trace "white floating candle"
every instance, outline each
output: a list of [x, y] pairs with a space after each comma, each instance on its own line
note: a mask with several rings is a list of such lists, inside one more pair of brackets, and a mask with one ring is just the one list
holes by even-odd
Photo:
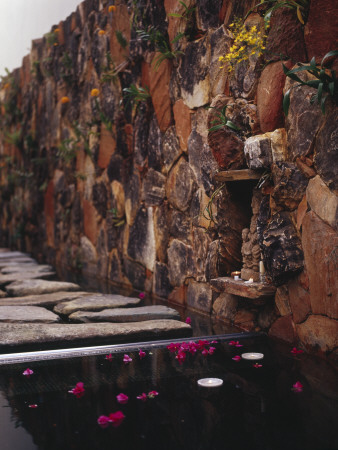
[[239, 280], [239, 276], [237, 275], [235, 275], [234, 278], [235, 281], [238, 281]]
[[264, 354], [262, 353], [248, 352], [250, 353], [244, 353], [241, 355], [243, 359], [250, 360], [260, 360], [264, 358]]
[[260, 261], [259, 264], [259, 273], [263, 275], [265, 273], [265, 269], [263, 261]]
[[206, 387], [217, 387], [222, 386], [223, 382], [223, 380], [218, 378], [202, 378], [204, 379], [199, 379], [197, 382], [199, 386]]

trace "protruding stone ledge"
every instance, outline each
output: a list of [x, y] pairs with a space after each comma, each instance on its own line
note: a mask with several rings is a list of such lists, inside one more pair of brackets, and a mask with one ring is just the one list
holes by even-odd
[[247, 283], [242, 280], [235, 280], [229, 277], [220, 277], [212, 280], [210, 282], [213, 288], [219, 292], [224, 292], [246, 298], [255, 300], [259, 300], [268, 298], [274, 295], [276, 291], [276, 287], [272, 285], [264, 283], [259, 282]]
[[262, 175], [262, 172], [260, 171], [248, 169], [243, 169], [241, 170], [235, 170], [221, 171], [216, 174], [215, 174], [214, 178], [216, 181], [229, 182], [236, 181], [253, 180], [260, 179]]

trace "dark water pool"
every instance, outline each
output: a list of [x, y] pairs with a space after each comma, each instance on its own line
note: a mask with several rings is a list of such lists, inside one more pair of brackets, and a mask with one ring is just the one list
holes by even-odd
[[[107, 450], [147, 450], [248, 450], [333, 450], [338, 448], [337, 420], [338, 404], [337, 374], [334, 368], [305, 354], [292, 355], [289, 348], [277, 347], [262, 336], [242, 336], [239, 340], [243, 347], [228, 345], [233, 338], [217, 337], [218, 344], [202, 344], [195, 354], [187, 353], [182, 365], [167, 348], [169, 342], [136, 344], [125, 347], [113, 347], [98, 354], [57, 359], [0, 364], [0, 434], [1, 450], [71, 450]], [[101, 428], [97, 422], [98, 417], [108, 415], [120, 410], [126, 417], [118, 427]], [[253, 363], [243, 359], [236, 361], [231, 358], [249, 351], [261, 352], [265, 354], [260, 367], [253, 367]], [[215, 376], [224, 380], [223, 386], [215, 389], [198, 387], [197, 379]], [[79, 381], [84, 383], [84, 395], [79, 398], [69, 392]], [[143, 393], [147, 394], [155, 389], [159, 395], [143, 401], [136, 398]], [[130, 397], [127, 404], [118, 404], [116, 397], [120, 392]], [[303, 387], [302, 392], [293, 392], [292, 387], [298, 380]], [[30, 377], [22, 374], [28, 367], [34, 372]], [[133, 360], [127, 364], [122, 361], [126, 353]], [[140, 347], [147, 355], [140, 360], [139, 353]], [[203, 348], [209, 350], [207, 355], [202, 353]], [[210, 346], [216, 349], [210, 352]]]

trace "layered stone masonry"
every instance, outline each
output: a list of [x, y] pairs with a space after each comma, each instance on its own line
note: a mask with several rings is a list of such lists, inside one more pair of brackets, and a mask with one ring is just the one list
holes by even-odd
[[[2, 211], [0, 222], [0, 243], [31, 252], [52, 264], [136, 288], [238, 324], [246, 329], [269, 330], [271, 335], [288, 341], [300, 339], [306, 346], [331, 352], [336, 348], [330, 331], [336, 326], [335, 304], [338, 297], [336, 256], [337, 250], [337, 107], [328, 99], [325, 117], [317, 105], [309, 103], [314, 89], [299, 86], [284, 75], [281, 58], [289, 69], [297, 62], [306, 62], [314, 56], [319, 62], [327, 51], [337, 47], [336, 4], [335, 0], [311, 2], [307, 23], [303, 27], [292, 8], [279, 8], [273, 14], [267, 40], [265, 56], [242, 61], [231, 76], [219, 66], [219, 58], [228, 52], [233, 42], [230, 25], [236, 16], [244, 17], [254, 3], [250, 0], [237, 3], [197, 1], [188, 21], [178, 0], [131, 2], [105, 0], [85, 0], [67, 19], [52, 27], [51, 33], [33, 42], [31, 53], [24, 58], [22, 66], [2, 81], [0, 93], [1, 108], [0, 173]], [[259, 249], [263, 257], [268, 280], [279, 286], [275, 299], [265, 306], [250, 305], [234, 294], [219, 294], [211, 289], [210, 280], [228, 275], [235, 270], [257, 270]], [[225, 183], [217, 196], [213, 195], [219, 185], [214, 179], [218, 170], [239, 170], [248, 168], [263, 174], [261, 180]], [[150, 39], [142, 41], [140, 31], [151, 33], [153, 26], [167, 41], [171, 52], [166, 59]], [[225, 126], [210, 132], [219, 111], [225, 107], [226, 116], [240, 131]], [[146, 93], [142, 101], [127, 98], [125, 88], [143, 87]], [[290, 110], [286, 120], [281, 107], [283, 91], [291, 87]], [[249, 16], [245, 25], [263, 27], [262, 17], [255, 13]], [[330, 245], [317, 247], [317, 235]], [[178, 32], [186, 34], [175, 43], [174, 39]], [[252, 194], [254, 185], [259, 185], [260, 194]]]

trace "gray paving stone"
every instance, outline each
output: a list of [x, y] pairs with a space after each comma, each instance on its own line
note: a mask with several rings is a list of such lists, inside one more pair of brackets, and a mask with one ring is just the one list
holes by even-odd
[[1, 269], [1, 274], [11, 274], [25, 272], [33, 271], [40, 272], [49, 272], [53, 271], [53, 267], [49, 265], [39, 265], [36, 263], [24, 263], [22, 264], [11, 264], [2, 268]]
[[0, 258], [0, 268], [2, 268], [10, 265], [25, 264], [32, 264], [37, 265], [37, 263], [34, 259], [27, 257], [17, 257], [15, 258]]
[[133, 306], [136, 306], [142, 301], [138, 298], [134, 298], [126, 297], [121, 295], [113, 294], [95, 294], [88, 297], [77, 299], [67, 302], [61, 303], [55, 306], [54, 311], [59, 314], [65, 315], [69, 315], [77, 311], [101, 311], [105, 309], [112, 308], [117, 308]]
[[37, 306], [52, 306], [57, 304], [61, 302], [92, 295], [92, 292], [85, 292], [81, 291], [77, 292], [71, 292], [63, 291], [44, 294], [30, 295], [25, 296], [21, 297], [8, 297], [6, 293], [4, 293], [6, 298], [1, 298], [1, 290], [0, 293], [0, 306], [30, 306], [28, 305]]
[[17, 251], [3, 251], [5, 252], [0, 252], [0, 259], [7, 258], [12, 258], [29, 257], [29, 255], [28, 254]]
[[80, 286], [76, 284], [67, 282], [53, 281], [44, 280], [40, 279], [32, 279], [30, 280], [26, 280], [14, 282], [6, 286], [6, 291], [10, 294], [8, 295], [19, 297], [19, 296], [43, 294], [61, 291], [75, 291], [80, 290]]
[[180, 320], [180, 314], [175, 309], [160, 305], [154, 305], [152, 306], [148, 306], [132, 308], [126, 308], [106, 309], [100, 312], [80, 311], [72, 313], [69, 317], [70, 320], [78, 322], [119, 322], [117, 323], [126, 322], [135, 322], [152, 320], [165, 319]]
[[30, 280], [44, 278], [50, 278], [54, 276], [55, 276], [55, 272], [47, 272], [35, 271], [31, 270], [31, 271], [20, 272], [9, 274], [0, 274], [0, 285], [4, 286], [5, 285], [14, 282], [19, 282], [25, 280]]
[[113, 344], [123, 342], [135, 342], [149, 339], [153, 340], [175, 338], [184, 338], [192, 335], [192, 329], [188, 324], [175, 320], [150, 320], [152, 321], [125, 323], [121, 324], [111, 323], [62, 324], [16, 324], [0, 323], [0, 350], [11, 348], [17, 346], [27, 346], [31, 349], [36, 347], [40, 348], [42, 343], [56, 346], [63, 345], [70, 343], [78, 345], [85, 344], [89, 342], [95, 342], [96, 345], [104, 343]]
[[0, 306], [0, 322], [15, 323], [19, 322], [24, 323], [56, 323], [61, 320], [59, 316], [50, 311], [45, 308], [34, 306]]

